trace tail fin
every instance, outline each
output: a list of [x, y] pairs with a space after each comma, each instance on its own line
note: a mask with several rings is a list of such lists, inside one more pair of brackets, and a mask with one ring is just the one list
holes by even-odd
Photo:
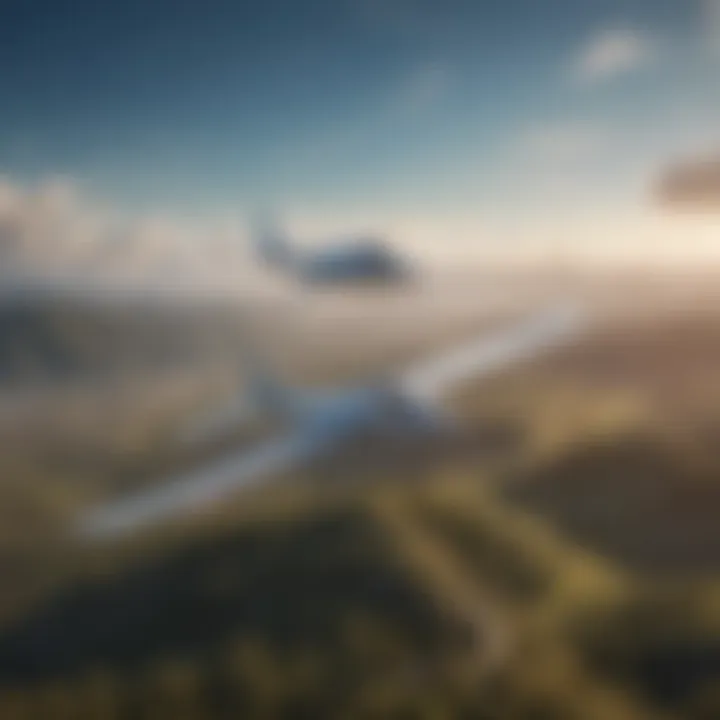
[[266, 216], [255, 221], [254, 236], [254, 244], [256, 252], [262, 261], [271, 266], [280, 267], [286, 267], [291, 264], [293, 257], [291, 245], [285, 233], [281, 230], [276, 222]]

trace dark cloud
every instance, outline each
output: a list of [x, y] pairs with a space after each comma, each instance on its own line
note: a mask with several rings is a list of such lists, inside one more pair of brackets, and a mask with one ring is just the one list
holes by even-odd
[[659, 201], [666, 206], [674, 207], [689, 206], [720, 208], [720, 153], [715, 157], [676, 164], [665, 171], [658, 183], [656, 189], [656, 194]]

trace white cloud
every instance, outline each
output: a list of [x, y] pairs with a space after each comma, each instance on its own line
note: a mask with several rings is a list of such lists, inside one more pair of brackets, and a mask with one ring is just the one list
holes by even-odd
[[[508, 214], [489, 204], [484, 209], [475, 207], [465, 212], [415, 209], [337, 208], [331, 213], [298, 208], [289, 227], [302, 238], [365, 230], [385, 235], [398, 249], [431, 268], [473, 262], [534, 262], [568, 249], [589, 261], [662, 258], [702, 262], [704, 258], [720, 259], [720, 218], [697, 220], [640, 215], [622, 219], [622, 213], [579, 203], [575, 190], [587, 188], [571, 171], [563, 175], [547, 171], [540, 159], [563, 157], [575, 160], [604, 153], [602, 129], [579, 124], [531, 128], [517, 146], [528, 160], [531, 150], [536, 153], [537, 163], [517, 164], [521, 175], [531, 174], [532, 192], [541, 202], [515, 205]], [[232, 216], [187, 220], [166, 213], [137, 218], [124, 218], [85, 196], [70, 180], [48, 180], [30, 188], [0, 177], [0, 284], [15, 286], [29, 280], [71, 282], [79, 288], [133, 288], [270, 297], [283, 296], [290, 286], [271, 280], [249, 257], [242, 218]]]
[[242, 283], [253, 279], [252, 264], [248, 260], [243, 225], [238, 218], [213, 218], [192, 221], [161, 214], [142, 217], [124, 217], [85, 195], [71, 179], [49, 178], [29, 187], [0, 176], [0, 284], [16, 286], [31, 280], [35, 282], [72, 282], [82, 285], [102, 286], [107, 283], [136, 284], [147, 286], [167, 285], [239, 288]]
[[573, 166], [593, 160], [606, 151], [611, 140], [610, 134], [605, 128], [587, 123], [565, 122], [531, 127], [518, 144], [518, 149], [525, 161], [546, 166]]
[[635, 30], [618, 28], [601, 32], [590, 39], [575, 58], [572, 69], [575, 79], [583, 83], [594, 83], [603, 81], [635, 71], [652, 63], [656, 54], [655, 42], [652, 38]]
[[622, 166], [624, 161], [619, 150], [623, 141], [622, 132], [615, 126], [581, 120], [558, 120], [532, 124], [523, 129], [508, 148], [503, 165], [496, 173], [495, 190], [505, 203], [509, 198], [515, 207], [523, 207], [523, 213], [531, 214], [538, 208], [554, 207], [557, 212], [565, 212], [567, 208], [590, 205], [606, 204], [627, 189], [628, 181]]
[[0, 184], [0, 263], [6, 272], [41, 263], [47, 268], [75, 261], [95, 243], [102, 235], [105, 218], [99, 206], [85, 205], [76, 188], [70, 181], [62, 178], [49, 178], [33, 187], [23, 187], [6, 178]]

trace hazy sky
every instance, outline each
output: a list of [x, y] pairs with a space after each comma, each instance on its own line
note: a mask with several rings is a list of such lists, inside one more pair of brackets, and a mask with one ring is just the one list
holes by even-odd
[[214, 218], [260, 205], [278, 205], [306, 218], [390, 217], [451, 219], [549, 216], [566, 208], [626, 208], [640, 202], [655, 171], [678, 154], [720, 146], [720, 4], [715, 0], [271, 0], [248, 2], [237, 0], [6, 0], [0, 7], [0, 170], [10, 187], [26, 188], [56, 175], [100, 201], [126, 211]]

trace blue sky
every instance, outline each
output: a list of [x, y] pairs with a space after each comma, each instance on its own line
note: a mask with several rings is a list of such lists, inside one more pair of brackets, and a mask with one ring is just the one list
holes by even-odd
[[[268, 0], [247, 3], [240, 0], [5, 0], [0, 9], [0, 259], [23, 245], [44, 261], [49, 249], [109, 246], [115, 259], [120, 235], [133, 256], [167, 259], [170, 245], [201, 247], [209, 236], [233, 237], [230, 221], [257, 207], [278, 207], [307, 228], [349, 229], [348, 224], [384, 225], [399, 238], [437, 247], [451, 236], [461, 248], [534, 235], [555, 239], [561, 219], [577, 244], [605, 243], [612, 230], [593, 240], [587, 213], [621, 216], [646, 203], [649, 184], [665, 164], [687, 154], [720, 150], [720, 0]], [[118, 215], [134, 225], [117, 229]], [[503, 236], [499, 226], [521, 228]]]
[[[627, 130], [647, 123], [647, 114], [664, 113], [675, 93], [702, 94], [702, 69], [692, 54], [702, 32], [701, 2], [686, 0], [517, 0], [498, 3], [473, 0], [276, 0], [246, 3], [228, 0], [189, 3], [178, 0], [39, 0], [4, 3], [0, 16], [0, 98], [0, 172], [28, 180], [50, 173], [70, 176], [120, 205], [207, 210], [278, 201], [317, 206], [349, 205], [458, 206], [501, 193], [503, 171], [523, 135], [540, 127], [616, 124]], [[676, 64], [641, 57], [645, 51], [626, 49], [627, 58], [580, 79], [572, 75], [601, 34], [623, 31], [628, 43], [663, 43]], [[708, 69], [706, 95], [713, 90], [718, 67]]]

